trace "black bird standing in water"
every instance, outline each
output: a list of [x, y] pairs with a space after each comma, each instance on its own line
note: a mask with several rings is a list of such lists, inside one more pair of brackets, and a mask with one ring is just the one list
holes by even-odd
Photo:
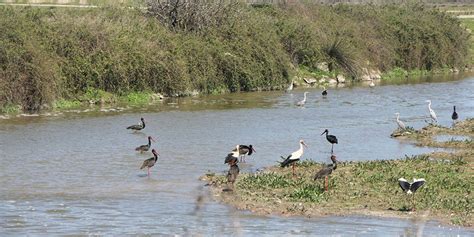
[[452, 114], [453, 126], [458, 118], [458, 115], [456, 111], [456, 106], [453, 106], [453, 112]]
[[324, 86], [323, 88], [322, 95], [323, 97], [328, 96], [326, 95], [328, 94], [326, 89]]
[[154, 166], [158, 158], [158, 154], [155, 149], [152, 149], [152, 154], [153, 152], [154, 157], [145, 160], [140, 168], [141, 169], [142, 169], [146, 167], [148, 171], [148, 178], [150, 175], [150, 168]]
[[410, 195], [411, 194], [413, 194], [413, 197], [412, 202], [413, 206], [412, 211], [415, 211], [415, 198], [414, 194], [417, 190], [419, 188], [424, 185], [425, 181], [426, 183], [425, 179], [421, 178], [422, 179], [413, 179], [415, 180], [411, 183], [409, 183], [406, 179], [402, 178], [401, 178], [397, 181], [399, 181], [399, 185], [402, 189], [405, 192]]
[[141, 118], [141, 123], [137, 125], [132, 125], [128, 127], [127, 128], [127, 129], [131, 129], [135, 131], [139, 131], [145, 128], [145, 122], [144, 118]]
[[317, 172], [314, 178], [314, 180], [320, 179], [324, 177], [325, 177], [325, 191], [328, 191], [328, 177], [337, 167], [337, 162], [336, 157], [335, 155], [331, 155], [332, 164], [327, 165]]
[[327, 141], [331, 143], [332, 144], [331, 153], [332, 155], [333, 153], [333, 146], [334, 144], [338, 144], [338, 141], [336, 137], [337, 136], [331, 135], [328, 134], [328, 129], [324, 129], [326, 130], [320, 135], [323, 136], [321, 135], [326, 134], [326, 137]]
[[135, 148], [136, 151], [140, 151], [140, 153], [145, 152], [143, 151], [148, 151], [150, 149], [151, 145], [151, 141], [155, 142], [155, 140], [150, 136], [148, 136], [148, 144], [142, 145], [140, 146]]

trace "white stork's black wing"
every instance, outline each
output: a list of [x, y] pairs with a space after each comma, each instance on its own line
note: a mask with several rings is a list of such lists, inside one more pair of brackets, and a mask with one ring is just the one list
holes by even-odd
[[399, 181], [399, 185], [405, 193], [406, 192], [410, 190], [410, 188], [411, 184], [406, 180], [403, 178], [401, 178], [397, 181]]
[[413, 193], [414, 192], [419, 188], [424, 185], [425, 181], [424, 179], [414, 179], [414, 181], [411, 185], [410, 189]]

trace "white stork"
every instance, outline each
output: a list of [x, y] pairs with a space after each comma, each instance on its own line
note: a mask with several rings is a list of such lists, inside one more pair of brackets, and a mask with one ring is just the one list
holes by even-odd
[[285, 160], [279, 164], [281, 164], [281, 167], [285, 167], [290, 165], [291, 163], [292, 165], [293, 176], [295, 176], [295, 163], [300, 160], [304, 152], [304, 150], [303, 146], [307, 147], [307, 146], [304, 141], [305, 140], [299, 140], [300, 148], [296, 151], [290, 154], [287, 158], [281, 157], [281, 158]]

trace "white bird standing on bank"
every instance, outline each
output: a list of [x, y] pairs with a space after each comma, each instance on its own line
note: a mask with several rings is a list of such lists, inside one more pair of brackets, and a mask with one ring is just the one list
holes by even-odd
[[310, 92], [304, 92], [304, 96], [303, 100], [300, 101], [295, 104], [298, 106], [304, 106], [306, 101], [307, 97], [306, 95], [308, 95], [306, 94]]
[[430, 115], [430, 116], [432, 120], [433, 121], [437, 123], [438, 122], [437, 119], [436, 113], [434, 111], [431, 107], [431, 100], [427, 100], [425, 101], [429, 103], [428, 106], [429, 111]]
[[300, 160], [304, 152], [304, 150], [303, 146], [307, 147], [307, 146], [304, 141], [305, 140], [301, 140], [299, 141], [300, 145], [300, 148], [296, 151], [290, 154], [287, 158], [281, 157], [281, 158], [285, 160], [279, 164], [281, 164], [281, 167], [285, 167], [290, 165], [291, 164], [292, 164], [293, 172], [293, 176], [295, 176], [295, 163]]
[[407, 129], [406, 128], [405, 124], [401, 121], [399, 119], [400, 114], [398, 112], [394, 114], [398, 117], [396, 117], [396, 121], [398, 125], [399, 129], [403, 130]]

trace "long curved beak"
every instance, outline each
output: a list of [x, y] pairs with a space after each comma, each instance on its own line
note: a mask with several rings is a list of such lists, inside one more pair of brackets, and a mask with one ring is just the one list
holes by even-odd
[[253, 152], [255, 152], [257, 151], [253, 148], [252, 147]]
[[324, 132], [321, 134], [321, 136], [326, 133]]
[[151, 140], [154, 142], [157, 142], [152, 138], [151, 136]]
[[303, 142], [302, 144], [307, 148], [308, 148], [307, 144]]

